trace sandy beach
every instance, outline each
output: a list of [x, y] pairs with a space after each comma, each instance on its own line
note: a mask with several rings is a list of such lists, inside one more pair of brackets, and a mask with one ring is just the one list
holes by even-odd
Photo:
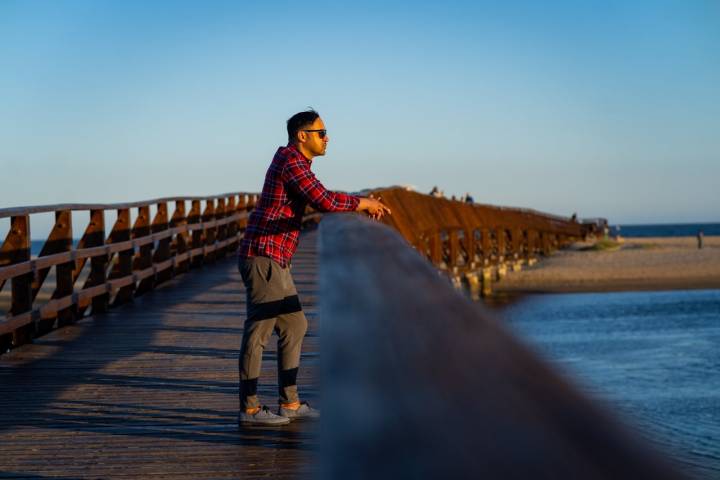
[[709, 289], [720, 288], [720, 236], [704, 238], [704, 248], [699, 250], [695, 237], [656, 238], [624, 238], [617, 249], [597, 251], [591, 248], [593, 243], [578, 243], [547, 258], [540, 258], [538, 263], [531, 267], [524, 267], [521, 272], [513, 272], [493, 286], [495, 292], [587, 292], [684, 289]]

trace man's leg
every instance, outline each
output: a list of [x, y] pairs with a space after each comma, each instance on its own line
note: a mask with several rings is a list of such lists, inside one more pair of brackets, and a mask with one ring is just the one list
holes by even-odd
[[307, 329], [307, 321], [303, 311], [298, 311], [279, 315], [275, 324], [275, 330], [278, 335], [278, 353], [277, 357], [278, 365], [279, 397], [281, 405], [293, 405], [299, 402], [297, 390], [297, 375], [300, 361], [302, 342]]
[[240, 262], [239, 268], [246, 290], [247, 312], [239, 360], [240, 380], [240, 412], [252, 412], [260, 407], [260, 403], [257, 397], [257, 384], [261, 369], [262, 355], [274, 328], [277, 316], [280, 312], [284, 297], [282, 277], [277, 270], [281, 267], [267, 257], [254, 257]]
[[260, 403], [257, 396], [257, 385], [261, 370], [262, 355], [272, 333], [276, 322], [275, 318], [262, 320], [248, 318], [245, 322], [239, 361], [240, 379], [240, 410], [244, 412], [260, 407]]
[[275, 330], [278, 335], [278, 378], [280, 403], [279, 414], [291, 418], [318, 418], [320, 413], [304, 402], [300, 403], [297, 390], [297, 376], [300, 360], [302, 343], [307, 329], [307, 320], [303, 312], [289, 268], [282, 270], [282, 281], [286, 295], [284, 299], [282, 311], [277, 317], [275, 325]]

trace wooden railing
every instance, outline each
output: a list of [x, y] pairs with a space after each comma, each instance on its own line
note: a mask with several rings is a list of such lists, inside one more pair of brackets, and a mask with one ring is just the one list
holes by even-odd
[[332, 479], [461, 478], [507, 479], [681, 479], [668, 462], [596, 404], [563, 379], [518, 340], [481, 305], [469, 301], [438, 276], [436, 269], [393, 230], [355, 215], [329, 215], [320, 223], [319, 254], [319, 302], [322, 325], [321, 373], [323, 408], [321, 429], [320, 478]]
[[508, 268], [518, 270], [524, 265], [532, 265], [539, 257], [547, 255], [585, 236], [586, 232], [584, 226], [569, 218], [556, 216], [532, 210], [465, 203], [421, 194], [400, 188], [373, 191], [373, 195], [382, 197], [383, 201], [391, 207], [393, 214], [382, 219], [384, 223], [396, 229], [412, 246], [441, 270], [445, 271], [458, 285], [464, 283], [474, 296], [491, 291], [491, 283], [507, 273]]
[[[152, 289], [175, 276], [234, 251], [246, 223], [248, 214], [257, 200], [257, 194], [230, 193], [211, 197], [164, 198], [133, 203], [81, 205], [71, 204], [0, 209], [0, 218], [10, 218], [10, 229], [0, 249], [0, 295], [5, 284], [10, 283], [10, 294], [4, 296], [7, 304], [5, 318], [0, 317], [0, 353], [27, 342], [57, 327], [73, 322], [90, 312], [96, 313], [126, 302]], [[40, 213], [55, 213], [55, 223], [37, 258], [31, 258], [30, 215]], [[89, 211], [89, 219], [77, 244], [73, 245], [72, 212]], [[42, 299], [37, 296], [46, 283], [52, 268], [56, 274], [49, 298]], [[104, 217], [108, 211], [116, 212], [116, 220], [107, 236]], [[156, 211], [151, 219], [151, 207]], [[171, 214], [169, 204], [175, 205]]]

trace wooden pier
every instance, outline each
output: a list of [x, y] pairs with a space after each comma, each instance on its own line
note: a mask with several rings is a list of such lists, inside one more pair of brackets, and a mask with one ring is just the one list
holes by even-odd
[[[316, 463], [317, 425], [310, 422], [295, 422], [283, 428], [255, 428], [238, 431], [238, 353], [245, 312], [245, 296], [233, 256], [174, 280], [127, 305], [58, 329], [0, 357], [0, 478], [295, 478], [312, 476]], [[294, 274], [310, 326], [304, 344], [299, 377], [300, 393], [314, 405], [319, 405], [318, 369], [319, 353], [316, 271], [315, 230], [302, 235], [301, 246], [294, 260]], [[273, 343], [264, 356], [260, 395], [272, 407], [277, 398], [275, 347]]]
[[[499, 275], [534, 260], [584, 233], [578, 223], [534, 211], [465, 204], [394, 189], [378, 191], [394, 209], [385, 226], [351, 214], [326, 216], [318, 229], [307, 228], [293, 262], [293, 273], [309, 322], [299, 377], [301, 395], [323, 411], [320, 423], [294, 422], [285, 427], [241, 429], [237, 427], [238, 390], [237, 359], [245, 312], [243, 289], [233, 254], [256, 196], [234, 193], [208, 198], [163, 199], [119, 205], [64, 205], [0, 210], [0, 218], [10, 218], [10, 230], [0, 250], [0, 297], [6, 285], [7, 306], [0, 324], [0, 402], [0, 478], [249, 478], [396, 479], [400, 478], [591, 479], [682, 478], [669, 463], [638, 440], [508, 333], [494, 317], [450, 285], [473, 287], [472, 275]], [[56, 222], [38, 257], [30, 255], [30, 214], [54, 211]], [[276, 353], [273, 345], [265, 354], [259, 395], [272, 406], [276, 396]], [[72, 211], [90, 212], [79, 243], [73, 246]], [[116, 212], [116, 220], [106, 235], [104, 222], [107, 211]], [[308, 223], [318, 218], [308, 211]]]

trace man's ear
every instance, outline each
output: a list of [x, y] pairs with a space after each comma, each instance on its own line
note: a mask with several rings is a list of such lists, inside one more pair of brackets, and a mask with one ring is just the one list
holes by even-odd
[[298, 143], [304, 143], [307, 139], [307, 133], [301, 130], [299, 131], [298, 131], [296, 135], [296, 139]]

